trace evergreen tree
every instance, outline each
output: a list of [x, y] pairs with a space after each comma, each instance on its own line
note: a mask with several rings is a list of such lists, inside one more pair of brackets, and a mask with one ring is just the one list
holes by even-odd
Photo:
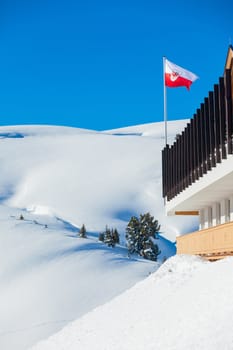
[[154, 220], [154, 217], [149, 214], [151, 213], [147, 213], [142, 215], [140, 215], [140, 223], [142, 235], [144, 235], [146, 238], [151, 237], [155, 238], [155, 239], [159, 238], [156, 236], [160, 229], [160, 225], [159, 225], [157, 220]]
[[80, 229], [79, 233], [79, 237], [81, 238], [87, 238], [86, 233], [86, 229], [84, 223]]
[[159, 249], [157, 244], [153, 244], [155, 243], [149, 238], [144, 244], [144, 246], [142, 250], [141, 255], [146, 259], [154, 261], [157, 261], [157, 256], [162, 252]]
[[141, 249], [140, 229], [140, 225], [139, 220], [136, 216], [132, 216], [126, 228], [126, 237], [128, 250], [130, 254], [135, 253], [139, 253]]
[[116, 228], [113, 230], [112, 228], [112, 238], [115, 244], [119, 244], [120, 243], [120, 239], [119, 234]]
[[106, 226], [106, 228], [104, 234], [104, 243], [108, 245], [109, 247], [113, 247], [115, 246], [115, 242], [114, 242], [111, 230]]
[[157, 244], [154, 243], [153, 240], [158, 238], [157, 234], [160, 229], [160, 225], [159, 225], [157, 220], [154, 220], [154, 217], [150, 215], [150, 212], [145, 214], [141, 214], [139, 219], [133, 215], [130, 220], [126, 228], [126, 237], [129, 254], [136, 253], [142, 256], [147, 259], [156, 261], [157, 257], [160, 253], [160, 251]]
[[116, 244], [119, 244], [120, 240], [119, 238], [119, 234], [116, 228], [110, 230], [106, 224], [106, 226], [105, 231], [99, 234], [99, 241], [103, 242], [109, 246], [110, 247], [115, 247]]
[[99, 241], [104, 242], [105, 238], [104, 232], [100, 233], [99, 234]]

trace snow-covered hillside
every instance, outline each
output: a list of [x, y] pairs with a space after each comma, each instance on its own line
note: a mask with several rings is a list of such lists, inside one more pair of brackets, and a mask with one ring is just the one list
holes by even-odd
[[[55, 215], [79, 227], [85, 223], [89, 231], [102, 230], [106, 224], [124, 231], [125, 225], [131, 216], [148, 211], [158, 219], [161, 224], [165, 237], [173, 241], [180, 232], [186, 232], [193, 229], [193, 221], [176, 218], [165, 218], [163, 202], [161, 194], [161, 150], [164, 145], [163, 128], [163, 123], [156, 123], [101, 133], [71, 128], [55, 127], [0, 127], [1, 155], [0, 196], [10, 207], [23, 208], [36, 212]], [[184, 127], [185, 121], [169, 122], [170, 139]]]
[[133, 285], [139, 280], [145, 277], [157, 268], [157, 263], [132, 259], [128, 259], [126, 249], [119, 247], [112, 249], [103, 244], [98, 242], [96, 237], [91, 236], [87, 239], [77, 238], [77, 229], [62, 221], [52, 217], [23, 213], [25, 220], [19, 220], [20, 210], [6, 208], [1, 206], [0, 211], [1, 228], [0, 237], [0, 257], [1, 261], [0, 270], [0, 349], [26, 349], [37, 341], [46, 337], [62, 328], [66, 324], [112, 298]]
[[229, 350], [233, 348], [233, 335], [232, 331], [233, 319], [233, 305], [231, 301], [233, 293], [233, 258], [228, 258], [215, 263], [208, 263], [197, 257], [187, 256], [175, 256], [167, 261], [160, 269], [128, 291], [106, 304], [98, 308], [66, 327], [59, 333], [42, 343], [36, 346], [31, 350], [74, 350], [78, 349], [87, 350], [127, 350], [131, 349], [138, 350], [146, 349], [151, 350], [157, 349], [166, 350], [197, 350], [201, 349], [210, 350]]
[[[83, 315], [99, 305], [103, 304], [147, 276], [158, 268], [157, 263], [135, 258], [129, 259], [124, 244], [124, 233], [126, 225], [131, 216], [149, 211], [161, 224], [162, 233], [158, 242], [162, 251], [160, 260], [174, 254], [174, 244], [165, 239], [175, 240], [175, 236], [195, 228], [196, 222], [179, 218], [165, 218], [161, 191], [161, 149], [164, 143], [162, 122], [123, 129], [101, 132], [71, 128], [46, 126], [20, 126], [0, 128], [1, 163], [0, 182], [0, 311], [0, 349], [9, 350], [13, 349], [24, 350], [57, 331], [69, 322]], [[121, 246], [111, 249], [97, 241], [98, 233], [104, 229], [106, 225], [117, 228], [121, 234]], [[170, 139], [183, 128], [185, 121], [169, 123]], [[87, 226], [88, 239], [77, 238], [77, 231], [83, 223]], [[26, 220], [19, 220], [21, 213]]]

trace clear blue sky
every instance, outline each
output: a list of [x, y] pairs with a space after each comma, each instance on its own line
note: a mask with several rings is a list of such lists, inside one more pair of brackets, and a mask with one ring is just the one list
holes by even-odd
[[184, 88], [168, 89], [168, 120], [191, 117], [195, 110], [222, 73], [230, 38], [233, 40], [233, 28], [232, 23], [233, 4], [232, 0], [195, 0], [191, 1], [137, 0], [98, 1], [90, 0], [0, 0], [0, 125], [21, 124], [47, 124], [66, 125], [101, 130], [163, 120], [163, 84], [162, 57], [165, 56], [175, 63], [196, 73], [201, 78], [192, 85], [190, 93]]

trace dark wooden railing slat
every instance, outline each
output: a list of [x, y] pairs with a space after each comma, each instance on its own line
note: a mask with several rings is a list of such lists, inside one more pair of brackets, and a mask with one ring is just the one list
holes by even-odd
[[220, 121], [220, 129], [221, 129], [220, 133], [221, 141], [220, 139], [221, 147], [222, 159], [226, 159], [226, 114], [225, 99], [225, 95], [224, 78], [222, 77], [220, 78], [219, 79], [219, 103]]
[[225, 74], [225, 89], [226, 107], [226, 111], [227, 131], [227, 144], [228, 154], [233, 154], [233, 114], [232, 101], [232, 97], [231, 84], [232, 86], [231, 79], [231, 71], [230, 69], [226, 69]]

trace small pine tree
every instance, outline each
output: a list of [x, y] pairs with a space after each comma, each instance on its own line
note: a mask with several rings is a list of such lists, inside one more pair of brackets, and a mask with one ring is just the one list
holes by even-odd
[[118, 232], [116, 228], [110, 230], [106, 224], [105, 232], [99, 233], [99, 241], [103, 242], [109, 246], [110, 247], [115, 247], [115, 245], [120, 243], [119, 233]]
[[118, 232], [116, 228], [113, 230], [112, 228], [112, 238], [115, 244], [119, 244], [120, 242], [120, 237]]
[[79, 233], [79, 237], [81, 238], [87, 238], [86, 233], [86, 229], [84, 223], [80, 229]]
[[98, 236], [99, 241], [104, 242], [105, 238], [105, 236], [104, 232], [100, 233], [99, 234], [99, 238]]
[[108, 245], [110, 247], [115, 247], [115, 243], [113, 239], [112, 232], [108, 227], [107, 225], [104, 233], [104, 243]]

